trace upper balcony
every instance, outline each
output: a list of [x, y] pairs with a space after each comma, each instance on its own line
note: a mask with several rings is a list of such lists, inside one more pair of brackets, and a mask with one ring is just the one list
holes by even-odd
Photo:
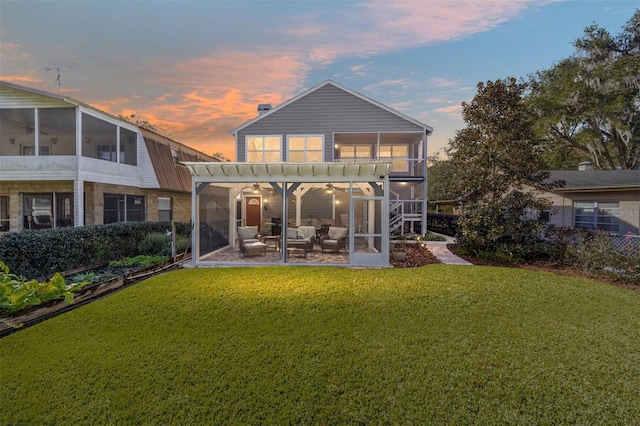
[[100, 118], [73, 107], [63, 108], [8, 108], [0, 110], [0, 170], [6, 180], [54, 180], [83, 179], [98, 175], [112, 175], [136, 184], [136, 168], [138, 160], [138, 132], [124, 126], [108, 117]]
[[390, 177], [424, 177], [425, 153], [425, 142], [422, 133], [409, 132], [405, 133], [334, 133], [334, 148], [333, 153], [334, 161], [366, 161], [373, 160], [390, 161], [392, 165], [390, 172]]

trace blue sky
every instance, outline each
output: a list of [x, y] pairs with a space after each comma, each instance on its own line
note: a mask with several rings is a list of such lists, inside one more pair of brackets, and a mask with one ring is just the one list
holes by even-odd
[[[429, 153], [439, 152], [463, 125], [460, 104], [475, 96], [477, 82], [512, 77], [520, 78], [549, 67], [574, 53], [572, 42], [581, 36], [585, 27], [594, 23], [618, 35], [639, 4], [630, 0], [593, 1], [589, 0], [347, 1], [306, 0], [290, 1], [20, 1], [0, 0], [0, 79], [48, 91], [59, 92], [113, 114], [134, 114], [156, 125], [159, 131], [207, 153], [221, 152], [234, 160], [233, 140], [228, 131], [256, 116], [257, 103], [279, 104], [329, 78], [434, 127], [435, 131], [429, 140]], [[55, 85], [59, 66], [61, 86]]]

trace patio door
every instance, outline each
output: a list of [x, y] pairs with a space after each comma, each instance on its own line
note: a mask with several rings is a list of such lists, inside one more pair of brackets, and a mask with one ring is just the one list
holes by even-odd
[[350, 233], [350, 241], [349, 245], [352, 256], [352, 264], [359, 266], [378, 266], [387, 265], [389, 255], [384, 243], [383, 236], [386, 228], [388, 236], [388, 224], [383, 221], [384, 213], [383, 209], [384, 203], [384, 197], [353, 197], [351, 200], [351, 211], [349, 229], [354, 231]]
[[246, 196], [245, 199], [245, 226], [258, 226], [258, 230], [260, 231], [261, 211], [261, 200], [260, 196]]

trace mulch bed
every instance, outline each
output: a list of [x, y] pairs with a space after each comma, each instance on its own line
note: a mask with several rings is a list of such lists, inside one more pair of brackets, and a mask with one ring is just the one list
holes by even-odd
[[392, 255], [390, 255], [390, 264], [394, 267], [398, 268], [417, 267], [423, 266], [425, 265], [441, 263], [429, 250], [416, 244], [415, 246], [410, 246], [406, 248], [407, 253], [405, 261], [397, 261], [393, 259]]

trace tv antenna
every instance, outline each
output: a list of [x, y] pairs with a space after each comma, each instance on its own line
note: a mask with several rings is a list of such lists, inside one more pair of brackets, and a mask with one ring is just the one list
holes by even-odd
[[45, 75], [50, 71], [56, 71], [57, 75], [55, 80], [55, 84], [58, 88], [58, 92], [60, 93], [61, 87], [61, 69], [65, 69], [66, 68], [70, 69], [72, 67], [70, 66], [57, 66], [55, 67], [45, 67], [44, 73]]

